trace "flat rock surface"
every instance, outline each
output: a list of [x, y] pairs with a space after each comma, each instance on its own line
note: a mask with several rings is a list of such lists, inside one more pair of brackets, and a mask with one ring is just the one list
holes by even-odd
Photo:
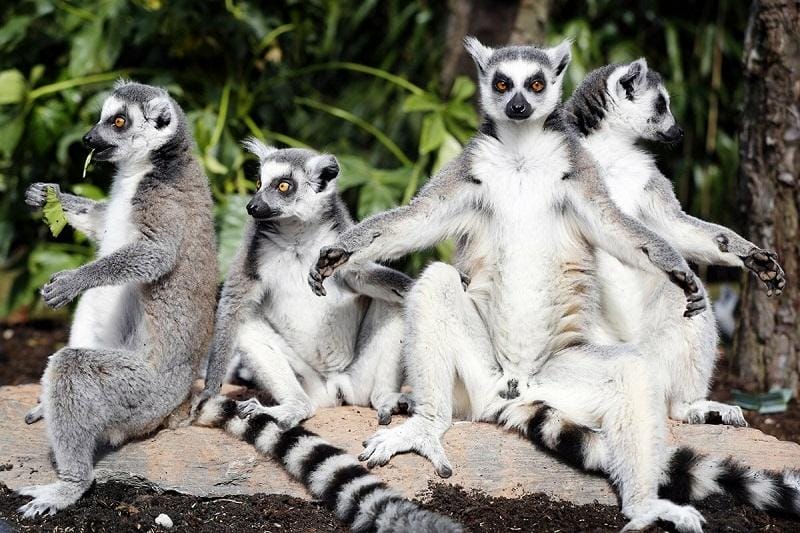
[[[151, 484], [163, 489], [196, 495], [223, 495], [265, 493], [279, 493], [309, 498], [303, 487], [291, 479], [277, 463], [256, 453], [253, 447], [212, 428], [184, 427], [173, 430], [162, 430], [153, 437], [133, 442], [98, 456], [95, 474], [99, 482], [113, 479]], [[581, 474], [538, 451], [520, 437], [489, 424], [457, 422], [445, 436], [445, 448], [454, 468], [454, 474], [448, 482], [496, 496], [514, 497], [524, 493], [543, 492], [553, 497], [581, 504], [597, 501], [604, 504], [617, 504], [614, 494], [603, 478]], [[36, 404], [39, 385], [23, 385], [14, 387], [0, 387], [0, 482], [13, 489], [30, 484], [46, 483], [55, 480], [55, 472], [50, 462], [44, 421], [28, 426], [23, 421], [25, 413]], [[800, 445], [775, 439], [754, 429], [721, 426], [673, 424], [670, 429], [674, 441], [720, 457], [732, 455], [752, 467], [771, 469], [800, 468]], [[341, 407], [319, 411], [305, 426], [354, 454], [361, 452], [361, 442], [377, 429], [375, 412], [366, 408]], [[394, 457], [391, 464], [374, 471], [391, 485], [412, 497], [425, 490], [429, 481], [440, 481], [427, 461], [413, 454]], [[398, 416], [393, 425], [402, 423]]]

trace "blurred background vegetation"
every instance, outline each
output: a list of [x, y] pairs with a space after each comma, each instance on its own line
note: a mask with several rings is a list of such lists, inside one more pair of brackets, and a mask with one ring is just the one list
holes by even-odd
[[[100, 198], [108, 188], [111, 169], [100, 165], [81, 180], [86, 152], [79, 139], [96, 120], [101, 104], [116, 78], [127, 77], [168, 88], [187, 112], [194, 128], [198, 153], [209, 176], [215, 195], [222, 266], [238, 244], [245, 197], [253, 188], [238, 141], [251, 134], [278, 146], [309, 146], [336, 154], [343, 166], [340, 188], [358, 219], [408, 200], [429, 174], [455, 155], [478, 124], [471, 67], [457, 48], [463, 32], [475, 33], [489, 44], [503, 44], [533, 15], [539, 23], [521, 28], [523, 34], [552, 44], [567, 36], [575, 41], [565, 96], [595, 66], [643, 57], [668, 80], [674, 113], [688, 134], [682, 146], [661, 153], [661, 168], [673, 178], [682, 203], [691, 213], [737, 228], [735, 186], [738, 152], [736, 137], [742, 91], [740, 74], [747, 1], [690, 2], [654, 0], [634, 2], [521, 0], [500, 3], [462, 0], [361, 1], [291, 0], [281, 2], [162, 0], [22, 0], [2, 3], [0, 25], [0, 316], [19, 321], [44, 312], [35, 291], [56, 271], [76, 267], [90, 258], [93, 250], [82, 235], [67, 229], [55, 239], [23, 202], [25, 188], [34, 181], [58, 182], [64, 190]], [[403, 266], [411, 273], [419, 269], [430, 256], [414, 256]], [[447, 257], [447, 245], [430, 253]], [[465, 20], [464, 5], [475, 4]]]

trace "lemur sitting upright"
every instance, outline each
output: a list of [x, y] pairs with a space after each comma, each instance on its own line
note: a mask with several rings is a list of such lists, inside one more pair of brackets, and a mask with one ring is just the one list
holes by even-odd
[[[785, 285], [784, 274], [773, 252], [761, 249], [725, 227], [705, 222], [684, 213], [667, 178], [660, 173], [652, 155], [635, 144], [641, 139], [676, 143], [683, 135], [670, 110], [668, 93], [657, 73], [648, 69], [644, 58], [628, 64], [605, 66], [590, 73], [566, 103], [567, 117], [584, 138], [584, 145], [598, 163], [610, 196], [621, 210], [663, 237], [689, 261], [750, 268], [766, 285], [769, 293], [779, 294]], [[717, 355], [717, 332], [713, 314], [703, 313], [690, 320], [681, 319], [679, 312], [683, 304], [683, 294], [661, 276], [628, 267], [609, 254], [601, 251], [597, 255], [603, 323], [598, 331], [607, 341], [635, 343], [649, 360], [656, 379], [664, 385], [670, 417], [692, 423], [704, 423], [711, 413], [718, 413], [725, 424], [746, 425], [741, 408], [706, 400]]]
[[[341, 273], [328, 288], [328, 297], [322, 301], [309, 292], [306, 283], [307, 266], [315, 260], [321, 247], [331, 244], [353, 223], [335, 188], [340, 168], [334, 156], [301, 149], [276, 149], [250, 138], [244, 145], [259, 158], [260, 172], [257, 191], [246, 207], [251, 218], [222, 290], [203, 398], [217, 394], [230, 361], [237, 352], [258, 386], [269, 393], [278, 404], [262, 410], [288, 428], [311, 416], [316, 408], [346, 403], [377, 408], [380, 423], [386, 424], [405, 397], [399, 393], [402, 382], [400, 359], [403, 330], [401, 302], [412, 280], [401, 272], [373, 263]], [[239, 405], [243, 414], [263, 409], [256, 399]]]
[[[657, 383], [651, 380], [646, 360], [630, 344], [600, 345], [590, 339], [600, 303], [595, 281], [596, 250], [602, 249], [629, 265], [658, 273], [676, 283], [687, 294], [689, 316], [704, 311], [704, 295], [687, 263], [666, 241], [618, 209], [610, 198], [595, 163], [563, 115], [559, 102], [563, 76], [570, 59], [568, 41], [554, 48], [519, 46], [491, 49], [470, 38], [465, 45], [478, 66], [480, 92], [485, 122], [462, 154], [431, 179], [408, 205], [369, 218], [341, 234], [333, 245], [323, 248], [309, 280], [316, 293], [322, 294], [322, 281], [346, 262], [359, 266], [369, 261], [393, 259], [452, 237], [458, 238], [457, 269], [442, 263], [431, 264], [415, 284], [406, 299], [408, 337], [404, 346], [407, 377], [415, 398], [414, 414], [404, 425], [381, 431], [367, 441], [362, 457], [371, 466], [385, 464], [395, 454], [413, 450], [431, 460], [438, 474], [446, 478], [452, 472], [441, 442], [455, 411], [474, 420], [494, 420], [513, 405], [520, 414], [515, 420], [536, 428], [541, 419], [526, 418], [540, 400], [580, 424], [598, 428], [597, 441], [609, 451], [601, 466], [618, 486], [623, 511], [636, 527], [667, 519], [685, 530], [700, 531], [702, 518], [695, 509], [658, 498], [657, 489], [665, 462], [665, 406]], [[561, 428], [556, 417], [542, 431]], [[459, 270], [471, 280], [465, 292]]]
[[49, 307], [62, 307], [83, 293], [75, 312], [68, 345], [51, 356], [42, 379], [41, 405], [26, 418], [31, 423], [43, 415], [56, 463], [59, 481], [53, 484], [23, 488], [18, 492], [35, 498], [20, 508], [26, 517], [54, 513], [77, 501], [93, 482], [93, 455], [98, 443], [119, 444], [157, 429], [189, 395], [190, 387], [212, 336], [217, 274], [212, 205], [207, 178], [192, 153], [193, 142], [183, 111], [164, 89], [121, 81], [103, 104], [100, 120], [83, 138], [85, 144], [95, 150], [95, 159], [115, 163], [116, 171], [108, 201], [98, 202], [62, 193], [55, 184], [36, 183], [29, 188], [25, 199], [30, 206], [42, 207], [48, 186], [55, 188], [70, 224], [97, 242], [97, 259], [77, 269], [56, 273], [40, 292]]

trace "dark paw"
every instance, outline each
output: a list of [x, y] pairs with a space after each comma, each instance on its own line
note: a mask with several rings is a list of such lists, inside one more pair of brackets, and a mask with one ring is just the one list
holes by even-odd
[[685, 317], [691, 317], [701, 313], [706, 309], [707, 305], [705, 294], [694, 273], [690, 270], [685, 271], [673, 270], [669, 275], [672, 282], [681, 288], [684, 292], [687, 298], [687, 305], [684, 314]]
[[326, 291], [323, 284], [324, 280], [320, 272], [313, 268], [309, 273], [308, 279], [308, 283], [314, 293], [318, 296], [326, 296]]
[[335, 269], [348, 261], [352, 253], [347, 251], [340, 247], [333, 246], [329, 246], [321, 249], [319, 258], [309, 277], [309, 283], [316, 294], [319, 296], [325, 295], [325, 291], [322, 285], [325, 279], [333, 275]]
[[777, 260], [777, 254], [768, 250], [755, 249], [747, 256], [743, 258], [745, 266], [755, 274], [766, 286], [768, 296], [781, 294], [786, 285], [785, 273]]
[[53, 275], [50, 280], [40, 291], [45, 303], [52, 308], [57, 309], [66, 305], [73, 300], [83, 291], [78, 281], [78, 277], [74, 271], [62, 271]]
[[510, 379], [507, 383], [507, 389], [499, 391], [499, 396], [504, 399], [509, 400], [516, 398], [520, 395], [518, 388], [519, 383], [517, 379]]
[[35, 208], [40, 208], [44, 206], [46, 202], [47, 192], [48, 188], [52, 187], [55, 191], [57, 196], [60, 192], [60, 188], [57, 184], [37, 182], [29, 186], [25, 195], [25, 201], [28, 206]]
[[460, 271], [459, 272], [459, 273], [463, 290], [466, 292], [471, 282], [471, 278], [466, 274]]

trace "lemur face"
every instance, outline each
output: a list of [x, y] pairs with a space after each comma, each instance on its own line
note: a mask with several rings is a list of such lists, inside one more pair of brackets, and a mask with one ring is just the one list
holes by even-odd
[[247, 205], [248, 214], [259, 220], [287, 220], [312, 221], [321, 215], [335, 193], [335, 179], [339, 173], [339, 165], [334, 156], [303, 149], [276, 149], [265, 145], [256, 139], [250, 138], [244, 142], [245, 148], [259, 157], [259, 175], [257, 181], [257, 191]]
[[478, 69], [481, 103], [484, 112], [491, 120], [519, 123], [541, 119], [552, 113], [560, 100], [564, 72], [570, 60], [570, 43], [566, 41], [553, 48], [540, 48], [532, 46], [513, 46], [494, 49], [485, 46], [472, 36], [465, 39], [465, 46], [475, 62]]
[[146, 160], [153, 151], [161, 147], [175, 134], [177, 126], [176, 112], [168, 93], [163, 89], [131, 82], [117, 84], [111, 95], [104, 101], [100, 119], [96, 124], [83, 138], [85, 145], [95, 150], [94, 159], [115, 162], [135, 160]]
[[683, 130], [678, 126], [669, 106], [670, 98], [659, 74], [648, 69], [645, 59], [640, 59], [629, 64], [620, 66], [612, 72], [608, 79], [607, 91], [611, 98], [611, 105], [609, 105], [609, 119], [615, 125], [624, 129], [639, 138], [664, 142], [678, 142], [683, 136]]

